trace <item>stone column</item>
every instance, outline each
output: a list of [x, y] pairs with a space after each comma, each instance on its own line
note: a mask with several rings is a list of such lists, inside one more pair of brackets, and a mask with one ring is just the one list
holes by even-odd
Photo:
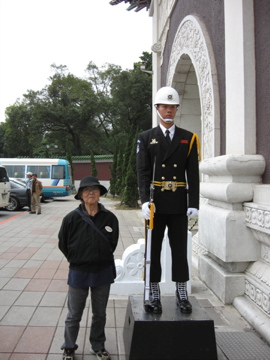
[[224, 0], [225, 24], [225, 52], [226, 56], [225, 60], [226, 82], [226, 153], [247, 154], [256, 154], [256, 112], [255, 59], [254, 20], [253, 0]]

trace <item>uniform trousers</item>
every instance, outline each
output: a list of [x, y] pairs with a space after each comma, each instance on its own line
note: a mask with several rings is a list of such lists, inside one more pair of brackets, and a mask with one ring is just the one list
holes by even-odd
[[[80, 327], [80, 322], [82, 317], [89, 291], [89, 287], [75, 287], [69, 286], [68, 295], [68, 313], [65, 322], [64, 343], [61, 348], [64, 349], [76, 349], [77, 347], [76, 342]], [[92, 320], [89, 340], [93, 350], [97, 351], [104, 349], [106, 338], [105, 334], [106, 314], [106, 309], [110, 291], [110, 284], [96, 287], [91, 287]]]
[[187, 257], [187, 225], [188, 219], [186, 215], [174, 214], [164, 214], [154, 213], [154, 227], [152, 231], [151, 254], [150, 277], [150, 282], [160, 282], [162, 273], [160, 257], [161, 257], [162, 243], [166, 226], [168, 227], [168, 231], [169, 243], [171, 248], [172, 266], [172, 281], [177, 282], [185, 282], [189, 280], [189, 271]]

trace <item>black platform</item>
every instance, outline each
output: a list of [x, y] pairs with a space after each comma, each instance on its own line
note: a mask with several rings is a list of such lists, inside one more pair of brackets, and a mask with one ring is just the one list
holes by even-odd
[[163, 309], [163, 313], [159, 315], [145, 312], [143, 306], [143, 296], [130, 296], [127, 308], [124, 330], [124, 336], [125, 352], [129, 360], [179, 360], [183, 359], [190, 360], [217, 360], [217, 353], [214, 327], [214, 323], [197, 301], [195, 297], [190, 296], [189, 299], [193, 308], [192, 314], [182, 314], [176, 304], [175, 296], [164, 296], [161, 300]]

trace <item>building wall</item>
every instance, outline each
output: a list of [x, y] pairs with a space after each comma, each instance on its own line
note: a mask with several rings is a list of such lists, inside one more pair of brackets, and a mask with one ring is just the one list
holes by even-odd
[[255, 42], [256, 72], [256, 109], [257, 143], [257, 153], [263, 155], [266, 161], [266, 169], [263, 178], [263, 184], [270, 184], [270, 155], [269, 151], [270, 135], [270, 78], [270, 36], [269, 38], [270, 30], [270, 1], [267, 0], [254, 1], [255, 29]]
[[[84, 177], [90, 175], [92, 170], [91, 167], [91, 162], [89, 161], [84, 161], [79, 162], [73, 161], [74, 172], [73, 177], [74, 175], [74, 181], [80, 180]], [[112, 166], [112, 161], [106, 161], [98, 162], [97, 160], [96, 164], [97, 174], [97, 178], [101, 181], [109, 181], [111, 177], [110, 167]]]
[[225, 57], [224, 34], [224, 6], [223, 1], [203, 0], [198, 1], [196, 0], [177, 0], [172, 14], [165, 48], [163, 56], [163, 63], [161, 69], [161, 86], [165, 86], [168, 67], [172, 45], [178, 28], [182, 20], [189, 15], [195, 15], [197, 14], [204, 23], [208, 31], [211, 41], [214, 53], [216, 64], [218, 78], [220, 101], [220, 122], [221, 136], [220, 153], [221, 155], [225, 154], [225, 143], [226, 145], [225, 130], [226, 125], [225, 122], [226, 117], [225, 108]]

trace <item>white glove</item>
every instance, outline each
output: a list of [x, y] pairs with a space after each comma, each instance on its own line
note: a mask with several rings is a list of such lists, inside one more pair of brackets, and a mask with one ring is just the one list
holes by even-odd
[[150, 213], [149, 202], [145, 202], [144, 204], [143, 202], [142, 208], [142, 212], [145, 219], [148, 220], [150, 219]]
[[187, 212], [187, 216], [190, 217], [195, 218], [193, 217], [198, 217], [198, 209], [194, 208], [188, 208]]
[[[142, 212], [145, 219], [148, 220], [150, 219], [150, 213], [149, 202], [145, 202], [144, 204], [143, 202], [142, 208]], [[154, 206], [154, 213], [155, 211], [155, 204]]]

